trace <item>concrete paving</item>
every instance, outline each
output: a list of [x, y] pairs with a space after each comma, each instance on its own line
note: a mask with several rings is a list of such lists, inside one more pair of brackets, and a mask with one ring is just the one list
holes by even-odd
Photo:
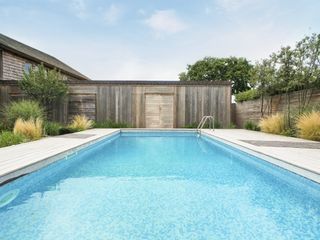
[[[300, 139], [275, 135], [252, 131], [237, 129], [219, 129], [213, 130], [203, 129], [202, 133], [218, 140], [234, 146], [266, 160], [312, 180], [320, 183], [320, 150], [317, 146], [318, 142], [311, 141]], [[61, 136], [44, 138], [40, 140], [18, 145], [0, 148], [0, 184], [14, 178], [38, 169], [60, 159], [65, 155], [78, 150], [81, 148], [100, 140], [105, 137], [121, 131], [118, 129], [92, 129], [85, 131]], [[180, 129], [176, 131], [189, 131], [186, 129]], [[138, 129], [142, 131], [147, 129]], [[161, 129], [167, 131], [170, 129]]]
[[118, 129], [92, 129], [81, 132], [53, 137], [47, 137], [40, 140], [12, 146], [0, 148], [0, 184], [8, 180], [22, 175], [36, 170], [53, 162], [60, 159], [65, 154], [76, 150], [109, 135], [121, 131]]
[[[256, 153], [263, 159], [278, 165], [296, 173], [320, 183], [320, 149], [313, 146], [318, 146], [319, 142], [312, 141], [301, 139], [259, 132], [240, 129], [217, 129], [213, 131], [211, 130], [205, 129], [201, 131], [206, 134], [214, 137], [221, 141], [230, 144], [230, 143], [237, 147], [242, 147], [243, 150], [251, 150], [251, 155]], [[262, 142], [263, 140], [264, 144], [256, 144]], [[271, 146], [276, 144], [278, 146]]]

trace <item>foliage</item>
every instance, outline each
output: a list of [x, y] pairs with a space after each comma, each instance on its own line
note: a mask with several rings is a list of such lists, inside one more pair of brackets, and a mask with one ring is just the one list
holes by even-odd
[[26, 142], [26, 140], [24, 136], [20, 134], [15, 134], [9, 131], [4, 131], [0, 133], [0, 147], [4, 147], [12, 145], [20, 144], [21, 143]]
[[0, 122], [0, 133], [3, 131], [8, 130], [4, 123], [5, 122]]
[[38, 102], [30, 100], [21, 100], [23, 101], [16, 102], [12, 102], [4, 107], [3, 113], [5, 124], [8, 128], [12, 128], [15, 122], [19, 117], [23, 120], [27, 120], [31, 118], [35, 119], [38, 118], [44, 119], [44, 111], [43, 109]]
[[283, 114], [276, 114], [265, 118], [261, 119], [259, 125], [261, 129], [261, 131], [268, 133], [278, 134], [282, 134], [285, 130], [285, 119]]
[[85, 115], [75, 115], [72, 120], [71, 124], [69, 126], [71, 129], [80, 131], [88, 129], [93, 127], [93, 121], [88, 119]]
[[[185, 125], [184, 129], [185, 128], [190, 128], [194, 129], [198, 127], [199, 123], [197, 122], [193, 122], [193, 123]], [[221, 128], [222, 128], [222, 126], [220, 122], [216, 120], [214, 122], [214, 128], [218, 129]], [[212, 127], [212, 126], [211, 122], [209, 126], [209, 123], [208, 122], [204, 124], [203, 128], [206, 129], [207, 127], [207, 129]], [[231, 124], [227, 127], [229, 128], [233, 128], [234, 125]]]
[[26, 71], [23, 75], [23, 80], [19, 81], [19, 85], [22, 90], [27, 96], [39, 101], [43, 106], [47, 106], [59, 99], [64, 97], [68, 93], [68, 88], [66, 84], [62, 79], [61, 73], [56, 70], [57, 69], [49, 70], [46, 69], [43, 64], [31, 68], [27, 74]]
[[45, 122], [44, 127], [44, 131], [46, 135], [51, 136], [56, 136], [60, 134], [60, 130], [62, 127], [62, 125], [56, 122]]
[[193, 129], [197, 128], [197, 127], [199, 123], [196, 122], [192, 122], [194, 123], [187, 124], [183, 127], [185, 128], [189, 128]]
[[230, 57], [228, 58], [221, 58], [205, 57], [204, 59], [200, 60], [193, 64], [187, 66], [187, 71], [179, 74], [179, 79], [182, 81], [232, 81], [232, 93], [235, 94], [250, 89], [249, 83], [250, 71], [252, 68], [252, 66], [247, 59], [243, 58]]
[[244, 128], [248, 130], [259, 131], [261, 130], [259, 126], [257, 125], [259, 124], [257, 124], [252, 121], [246, 121], [244, 125]]
[[43, 133], [43, 122], [41, 118], [34, 119], [30, 118], [29, 120], [24, 120], [20, 118], [18, 118], [15, 123], [13, 131], [14, 134], [20, 134], [31, 140], [36, 140], [41, 138]]
[[299, 137], [307, 139], [312, 140], [320, 141], [320, 112], [319, 112], [311, 111], [313, 112], [303, 114], [299, 117], [297, 121], [296, 126], [298, 130]]
[[252, 100], [256, 99], [260, 97], [260, 94], [258, 90], [256, 89], [251, 89], [249, 90], [235, 94], [235, 98], [236, 102], [241, 102], [245, 101]]
[[93, 126], [95, 127], [93, 128], [128, 128], [132, 127], [127, 123], [123, 122], [115, 122], [111, 120], [107, 120], [105, 121], [95, 122]]
[[82, 130], [77, 129], [74, 129], [69, 127], [61, 127], [59, 130], [59, 135], [69, 134], [72, 133], [77, 132]]
[[236, 125], [235, 124], [231, 122], [232, 123], [228, 124], [227, 129], [235, 129], [236, 127]]

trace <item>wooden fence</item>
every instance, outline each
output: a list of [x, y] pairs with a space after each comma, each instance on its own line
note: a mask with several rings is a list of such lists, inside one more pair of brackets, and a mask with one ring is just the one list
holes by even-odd
[[[69, 93], [66, 99], [62, 102], [55, 104], [52, 114], [53, 120], [65, 123], [69, 121], [76, 114], [84, 114], [96, 121], [111, 120], [117, 122], [125, 122], [134, 127], [150, 127], [145, 119], [150, 119], [154, 122], [153, 127], [184, 127], [185, 125], [200, 121], [202, 116], [207, 115], [214, 115], [219, 123], [226, 127], [230, 124], [231, 110], [231, 86], [229, 82], [202, 82], [142, 81], [76, 81], [68, 83], [69, 87]], [[0, 104], [6, 104], [23, 96], [18, 86], [16, 81], [0, 81]], [[146, 106], [151, 108], [146, 112]], [[156, 99], [166, 99], [162, 101]]]
[[[239, 127], [243, 127], [246, 121], [252, 121], [258, 123], [262, 116], [266, 116], [277, 113], [283, 113], [287, 111], [287, 98], [285, 94], [281, 95], [277, 95], [268, 97], [266, 97], [263, 102], [263, 106], [261, 103], [261, 99], [252, 100], [239, 103], [236, 104], [235, 112], [236, 120], [236, 125]], [[297, 111], [299, 107], [302, 91], [291, 92], [289, 97], [290, 101], [291, 111]], [[307, 94], [313, 93], [307, 97], [307, 101], [309, 101], [309, 105], [320, 104], [320, 89], [314, 89]]]

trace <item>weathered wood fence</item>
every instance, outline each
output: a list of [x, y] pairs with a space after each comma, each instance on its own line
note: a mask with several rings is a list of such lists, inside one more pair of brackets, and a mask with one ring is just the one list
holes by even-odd
[[[117, 122], [125, 122], [135, 127], [183, 127], [188, 124], [199, 122], [204, 115], [214, 115], [219, 123], [226, 127], [230, 124], [231, 110], [231, 86], [229, 82], [203, 82], [143, 81], [77, 81], [75, 82], [69, 82], [69, 93], [66, 99], [62, 102], [56, 104], [53, 109], [52, 116], [53, 120], [65, 123], [69, 121], [76, 114], [85, 114], [90, 118], [97, 121], [110, 120]], [[0, 104], [6, 104], [23, 96], [18, 86], [16, 81], [0, 81]], [[153, 121], [151, 125], [147, 122]]]
[[[266, 116], [277, 113], [285, 113], [287, 110], [287, 96], [284, 94], [278, 95], [266, 97], [263, 102], [263, 106], [261, 103], [261, 99], [252, 100], [239, 103], [237, 103], [235, 109], [234, 108], [235, 113], [236, 123], [238, 127], [243, 127], [246, 121], [252, 121], [258, 123], [262, 116]], [[292, 111], [296, 111], [299, 107], [302, 91], [291, 92], [289, 97], [290, 101], [290, 107]], [[320, 104], [320, 89], [314, 89], [307, 94], [312, 93], [311, 96], [307, 96], [309, 105]]]

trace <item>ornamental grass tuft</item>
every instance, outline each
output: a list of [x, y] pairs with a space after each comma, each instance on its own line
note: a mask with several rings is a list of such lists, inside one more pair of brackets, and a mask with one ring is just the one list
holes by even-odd
[[313, 112], [303, 114], [297, 119], [296, 128], [298, 129], [298, 133], [299, 137], [306, 139], [320, 141], [320, 112], [312, 111]]
[[259, 125], [261, 129], [262, 132], [270, 133], [275, 134], [282, 134], [285, 130], [285, 119], [283, 114], [277, 114], [261, 119]]
[[32, 118], [28, 120], [24, 120], [20, 118], [18, 118], [15, 123], [14, 128], [13, 130], [14, 134], [20, 134], [31, 140], [36, 140], [41, 138], [43, 134], [43, 122], [41, 118], [38, 118], [35, 120]]
[[70, 126], [69, 124], [69, 128], [79, 131], [81, 131], [92, 128], [94, 123], [93, 122], [93, 121], [88, 119], [85, 115], [75, 115], [72, 120]]

